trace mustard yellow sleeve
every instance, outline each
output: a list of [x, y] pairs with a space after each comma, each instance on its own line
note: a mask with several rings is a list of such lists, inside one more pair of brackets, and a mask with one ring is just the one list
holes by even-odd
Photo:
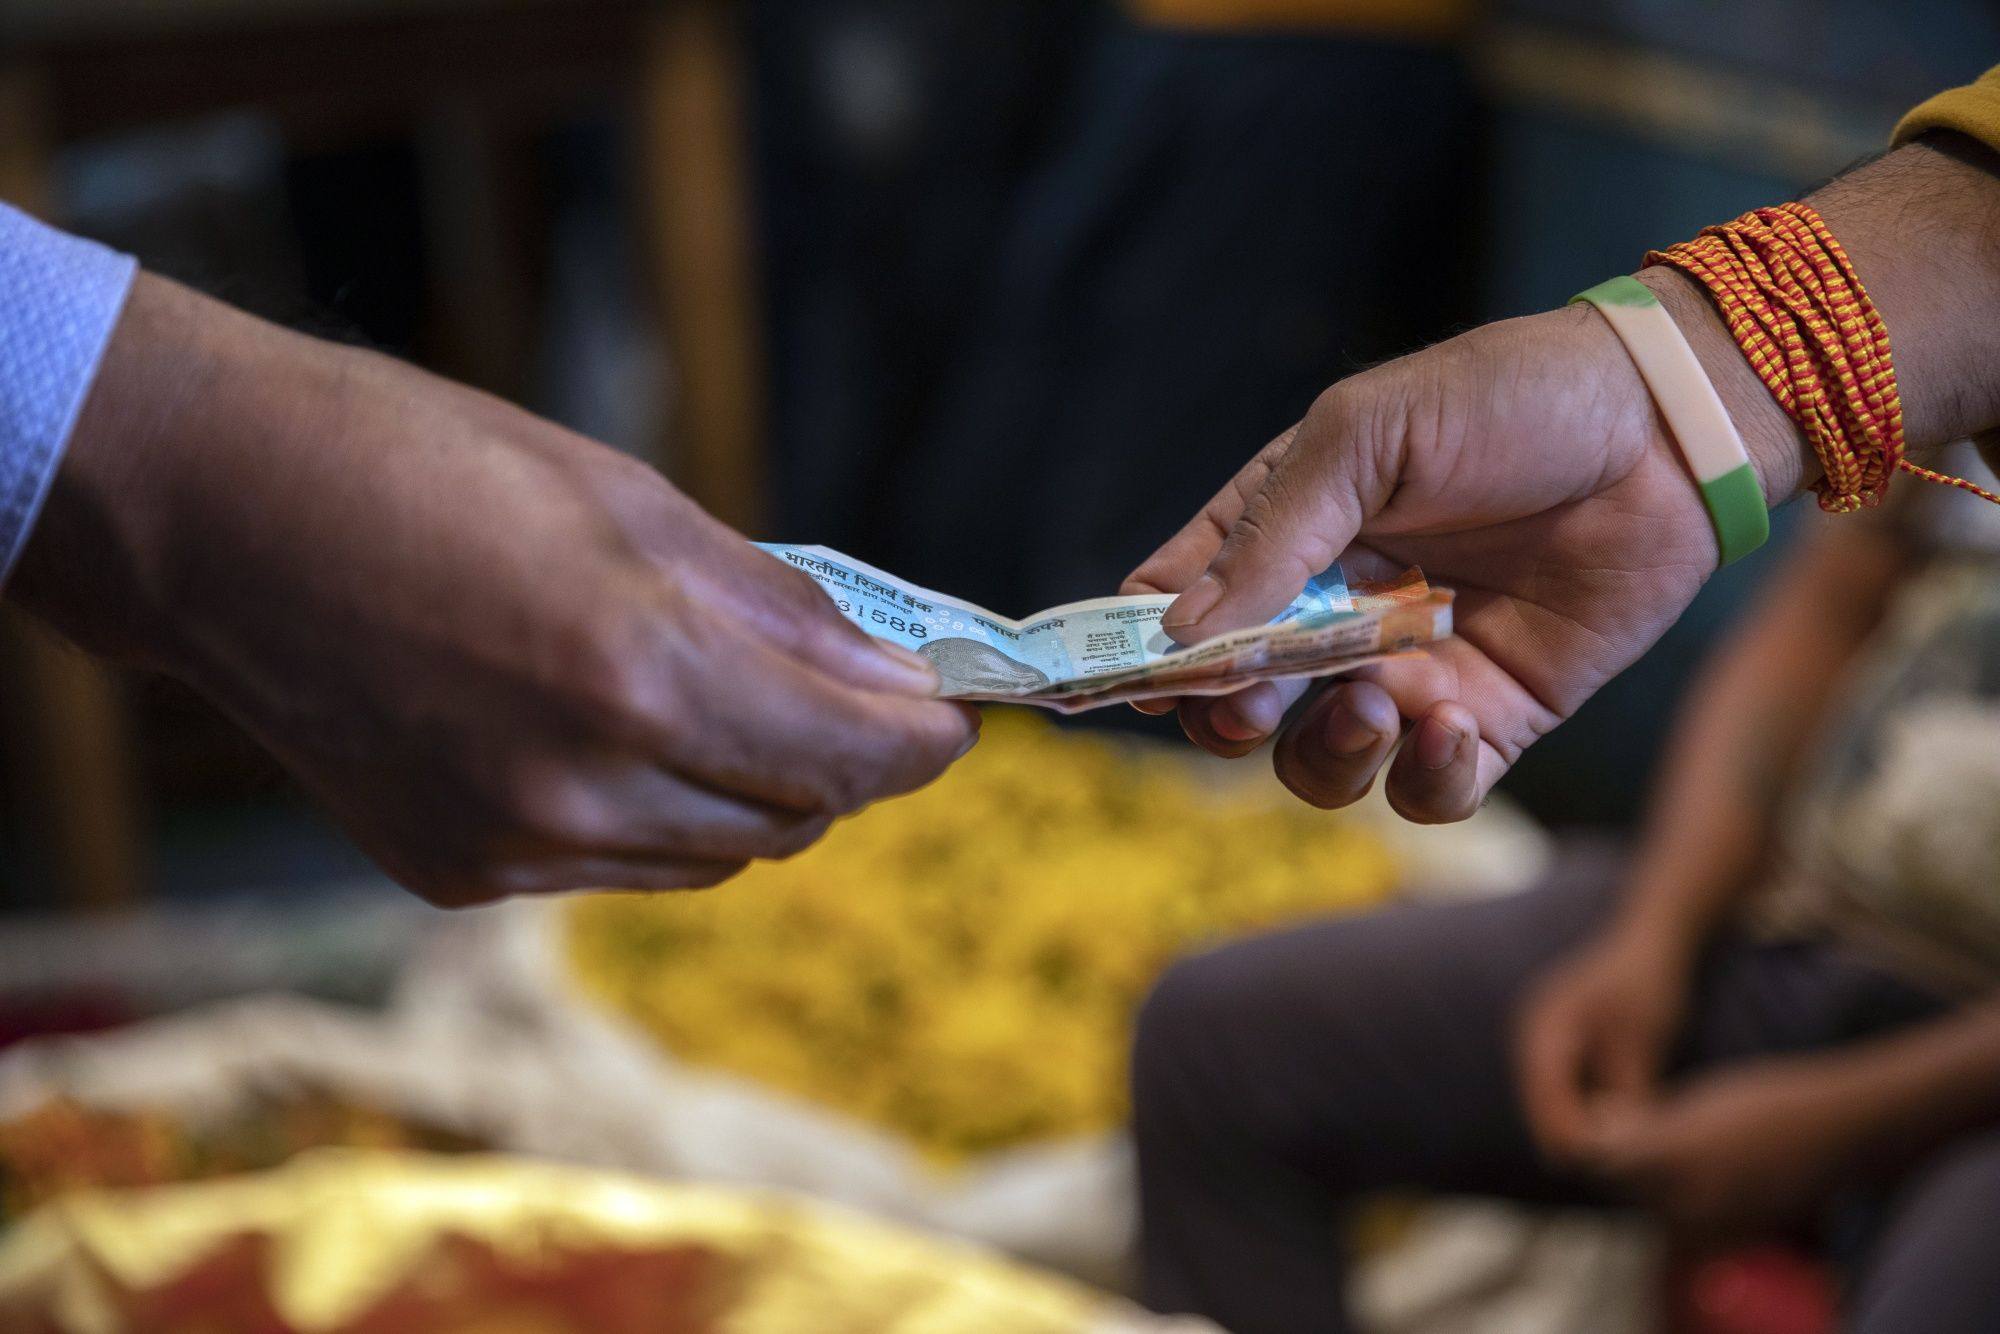
[[1995, 66], [1973, 83], [1939, 93], [1910, 111], [1896, 127], [1892, 141], [1898, 145], [1931, 130], [1952, 130], [1977, 139], [1993, 150], [2000, 151], [2000, 66]]

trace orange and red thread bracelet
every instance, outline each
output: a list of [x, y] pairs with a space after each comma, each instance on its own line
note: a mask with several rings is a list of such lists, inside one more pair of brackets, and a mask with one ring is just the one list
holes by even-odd
[[1822, 510], [1846, 513], [1880, 503], [1897, 471], [1967, 491], [1999, 505], [2000, 496], [1969, 481], [1919, 466], [1906, 458], [1903, 418], [1886, 326], [1837, 239], [1811, 205], [1796, 202], [1752, 211], [1728, 223], [1705, 228], [1696, 238], [1646, 255], [1645, 265], [1668, 264], [1701, 283], [1714, 299], [1732, 335], [1761, 380], [1807, 438], [1822, 466], [1824, 476], [1814, 484]]

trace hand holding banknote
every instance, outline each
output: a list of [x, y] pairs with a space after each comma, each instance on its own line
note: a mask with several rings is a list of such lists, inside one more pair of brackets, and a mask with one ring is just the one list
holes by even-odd
[[243, 724], [404, 884], [440, 904], [578, 887], [669, 888], [714, 884], [752, 859], [796, 853], [843, 813], [930, 781], [974, 742], [979, 722], [972, 710], [935, 699], [937, 674], [922, 661], [859, 634], [803, 575], [762, 554], [643, 465], [496, 400], [383, 357], [291, 335], [155, 278], [135, 287], [10, 594], [82, 645], [180, 677]]
[[[1623, 347], [1594, 312], [1578, 307], [1488, 326], [1336, 384], [1299, 425], [1266, 447], [1182, 530], [1132, 574], [1125, 591], [1181, 595], [1162, 623], [1186, 643], [1263, 622], [1291, 597], [1308, 574], [1335, 560], [1361, 576], [1414, 564], [1456, 592], [1455, 635], [1424, 657], [1384, 663], [1322, 693], [1294, 718], [1274, 753], [1279, 776], [1305, 800], [1330, 808], [1364, 796], [1407, 725], [1412, 734], [1390, 771], [1388, 798], [1407, 817], [1428, 822], [1464, 819], [1523, 750], [1646, 650], [1679, 615], [1717, 564], [1717, 546], [1700, 499]], [[1788, 423], [1753, 379], [1718, 324], [1717, 366], [1734, 357], [1737, 379], [1716, 375], [1771, 496], [1784, 496], [1798, 485], [1798, 446]], [[1182, 704], [1183, 725], [1194, 740], [1219, 754], [1242, 755], [1268, 738], [1304, 687], [1295, 683]], [[1670, 275], [1647, 274], [1685, 329], [1712, 317]]]

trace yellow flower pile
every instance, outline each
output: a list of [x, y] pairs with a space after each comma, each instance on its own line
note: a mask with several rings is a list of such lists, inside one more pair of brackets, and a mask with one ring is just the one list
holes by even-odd
[[633, 1019], [679, 1059], [736, 1073], [895, 1130], [937, 1160], [1116, 1126], [1126, 1114], [1124, 1067], [1134, 1012], [1149, 985], [1175, 955], [1257, 927], [1377, 904], [1396, 884], [1389, 851], [1363, 827], [1259, 788], [1219, 790], [1175, 756], [1057, 729], [1013, 711], [992, 711], [981, 744], [938, 784], [843, 822], [816, 848], [784, 864], [763, 864], [709, 894], [585, 896], [567, 907], [570, 966], [587, 993]]

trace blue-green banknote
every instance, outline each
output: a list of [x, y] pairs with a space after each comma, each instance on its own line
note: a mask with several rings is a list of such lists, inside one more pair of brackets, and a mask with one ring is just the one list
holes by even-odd
[[763, 543], [763, 549], [814, 577], [846, 616], [865, 631], [926, 657], [938, 669], [947, 698], [1011, 701], [1073, 711], [1124, 700], [1177, 694], [1220, 693], [1258, 680], [1332, 674], [1450, 633], [1450, 594], [1428, 588], [1414, 572], [1395, 583], [1352, 592], [1337, 565], [1313, 578], [1286, 610], [1268, 625], [1184, 647], [1159, 628], [1172, 595], [1108, 597], [1054, 607], [1019, 620], [922, 588], [826, 547]]

